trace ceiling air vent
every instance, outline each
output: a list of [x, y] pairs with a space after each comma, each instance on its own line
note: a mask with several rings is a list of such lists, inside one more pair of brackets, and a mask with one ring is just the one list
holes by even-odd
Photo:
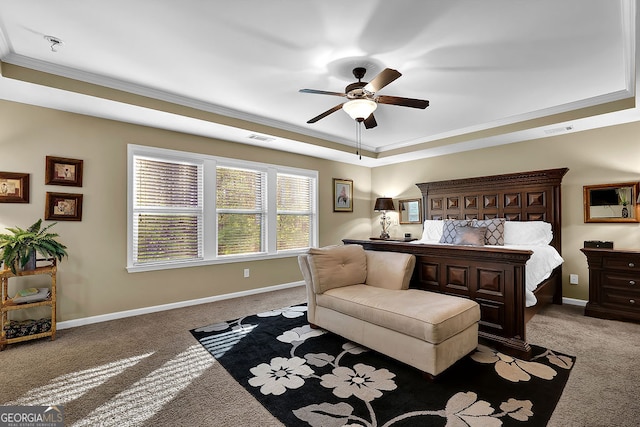
[[275, 138], [262, 135], [255, 134], [251, 134], [247, 137], [250, 139], [251, 139], [264, 142], [269, 142], [274, 141], [277, 139]]
[[556, 134], [566, 132], [573, 130], [573, 126], [564, 126], [562, 127], [547, 129], [544, 130], [544, 133], [548, 135]]

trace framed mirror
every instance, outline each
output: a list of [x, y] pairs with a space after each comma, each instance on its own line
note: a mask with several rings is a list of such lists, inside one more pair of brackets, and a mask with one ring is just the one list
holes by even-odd
[[398, 204], [399, 222], [401, 224], [422, 224], [422, 212], [421, 199], [406, 199], [404, 200], [399, 200]]
[[638, 208], [638, 182], [620, 183], [583, 186], [584, 220], [585, 223], [635, 223], [640, 222], [638, 218], [639, 213]]

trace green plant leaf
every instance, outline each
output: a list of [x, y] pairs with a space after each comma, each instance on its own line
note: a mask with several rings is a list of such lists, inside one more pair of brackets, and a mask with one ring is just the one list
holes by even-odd
[[52, 223], [42, 228], [42, 219], [40, 219], [25, 230], [19, 227], [7, 228], [10, 233], [0, 234], [0, 248], [2, 252], [0, 256], [4, 263], [5, 267], [9, 267], [15, 275], [17, 266], [23, 268], [29, 260], [30, 252], [35, 251], [48, 258], [54, 258], [60, 261], [68, 255], [66, 246], [56, 240], [60, 236], [56, 233], [46, 232], [57, 223]]

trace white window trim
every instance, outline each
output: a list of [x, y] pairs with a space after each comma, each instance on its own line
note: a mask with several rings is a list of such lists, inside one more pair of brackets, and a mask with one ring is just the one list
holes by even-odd
[[[276, 194], [277, 182], [276, 178], [278, 173], [306, 176], [316, 181], [316, 187], [312, 195], [312, 226], [311, 247], [317, 246], [319, 221], [318, 216], [318, 191], [317, 187], [318, 175], [317, 171], [214, 156], [161, 148], [130, 144], [127, 148], [128, 167], [127, 172], [127, 271], [131, 273], [189, 267], [252, 261], [292, 257], [305, 252], [307, 248], [277, 251], [276, 248], [277, 212], [276, 197], [271, 196]], [[204, 187], [203, 204], [204, 217], [203, 230], [203, 260], [176, 261], [143, 265], [133, 265], [133, 219], [134, 213], [133, 204], [134, 184], [133, 180], [134, 156], [149, 156], [203, 164]], [[217, 217], [215, 192], [206, 189], [216, 188], [216, 166], [223, 166], [254, 169], [266, 171], [268, 175], [267, 183], [268, 225], [266, 236], [267, 251], [263, 253], [217, 256]]]

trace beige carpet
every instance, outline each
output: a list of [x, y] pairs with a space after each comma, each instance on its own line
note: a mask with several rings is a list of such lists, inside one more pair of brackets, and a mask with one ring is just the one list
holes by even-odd
[[[0, 354], [0, 401], [2, 405], [13, 404], [38, 405], [65, 404], [66, 425], [141, 426], [281, 426], [278, 422], [220, 367], [188, 331], [192, 328], [305, 301], [304, 288], [291, 289], [59, 331], [56, 341], [41, 340], [12, 345]], [[638, 369], [640, 334], [640, 325], [583, 317], [582, 308], [566, 305], [553, 307], [534, 317], [528, 328], [528, 341], [578, 357], [565, 390], [549, 426], [635, 426], [640, 409], [640, 401], [637, 396], [640, 373]]]

